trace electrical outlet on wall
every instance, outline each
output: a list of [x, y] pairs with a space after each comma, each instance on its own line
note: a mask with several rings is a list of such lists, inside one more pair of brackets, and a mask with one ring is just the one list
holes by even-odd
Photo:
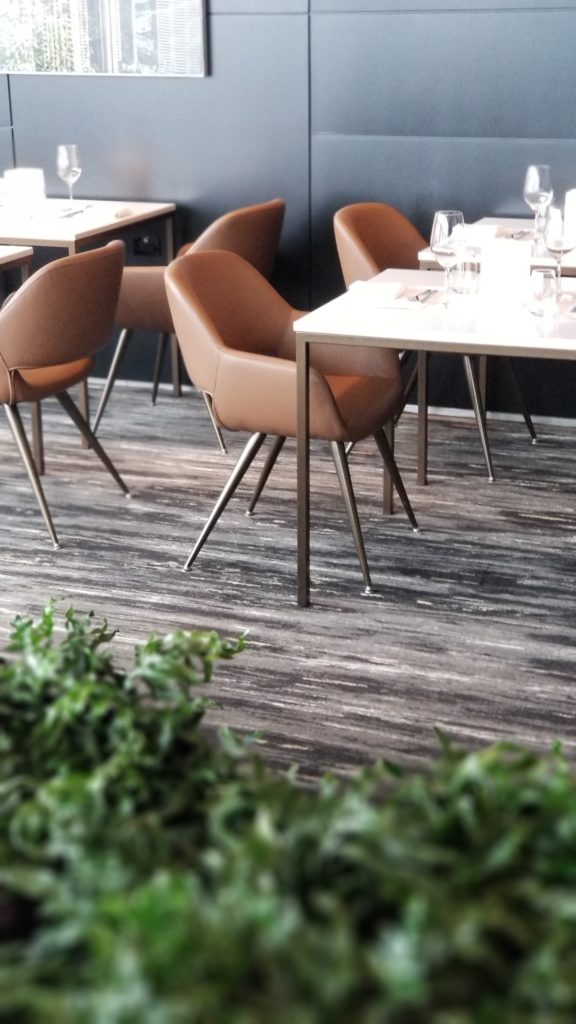
[[143, 235], [135, 238], [133, 242], [133, 251], [134, 255], [143, 256], [155, 256], [160, 255], [162, 249], [160, 236], [155, 235]]

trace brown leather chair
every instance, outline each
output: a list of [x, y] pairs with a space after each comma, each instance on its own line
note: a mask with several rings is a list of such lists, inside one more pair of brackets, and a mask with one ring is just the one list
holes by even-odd
[[54, 395], [125, 494], [129, 491], [68, 393], [69, 388], [85, 381], [92, 367], [94, 354], [107, 343], [112, 328], [124, 261], [124, 244], [117, 240], [101, 248], [56, 260], [37, 271], [5, 302], [0, 311], [0, 398], [54, 546], [58, 549], [59, 543], [37, 470], [23, 426], [18, 407], [20, 403], [35, 403]]
[[[419, 265], [418, 253], [427, 247], [427, 242], [411, 222], [400, 211], [389, 205], [379, 202], [362, 202], [349, 205], [337, 211], [334, 217], [335, 239], [344, 281], [348, 288], [356, 280], [367, 280], [387, 268], [417, 269]], [[464, 355], [463, 359], [467, 383], [476, 417], [489, 478], [493, 480], [494, 474], [486, 426], [485, 413], [475, 366], [471, 357]], [[520, 386], [512, 360], [507, 358], [505, 362], [517, 400], [526, 422], [532, 440], [536, 441], [536, 434]], [[400, 405], [400, 413], [416, 380], [415, 365], [404, 388], [404, 402]]]
[[[165, 289], [163, 266], [147, 267], [125, 267], [115, 321], [121, 331], [94, 420], [93, 431], [97, 430], [108, 401], [124, 353], [135, 329], [152, 331], [159, 334], [152, 398], [155, 403], [166, 344], [174, 329]], [[178, 255], [216, 249], [235, 252], [252, 264], [267, 278], [272, 274], [285, 212], [285, 200], [274, 199], [267, 202], [236, 209], [218, 218], [194, 241], [181, 247]], [[209, 397], [202, 393], [222, 451], [226, 451], [222, 435], [213, 417]]]
[[[268, 434], [281, 439], [297, 436], [295, 337], [292, 323], [304, 313], [292, 308], [257, 270], [236, 254], [217, 251], [188, 254], [174, 261], [166, 270], [167, 294], [184, 363], [193, 384], [210, 395], [217, 423], [229, 430], [250, 432], [251, 436], [184, 567], [189, 569]], [[418, 526], [382, 427], [394, 413], [403, 394], [397, 353], [383, 349], [323, 347], [313, 355], [310, 382], [310, 436], [330, 441], [340, 486], [343, 493], [366, 586], [372, 588], [345, 452], [345, 444], [372, 435], [396, 486], [414, 530]]]

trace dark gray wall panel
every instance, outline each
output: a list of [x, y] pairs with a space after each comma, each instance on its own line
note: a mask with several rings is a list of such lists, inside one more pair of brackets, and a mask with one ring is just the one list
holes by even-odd
[[0, 127], [0, 172], [3, 172], [4, 170], [13, 166], [12, 135], [12, 129], [8, 127]]
[[0, 126], [11, 126], [11, 118], [9, 96], [9, 81], [8, 76], [2, 75], [0, 78]]
[[210, 0], [210, 15], [231, 14], [263, 14], [267, 13], [282, 14], [307, 13], [308, 7], [307, 0]]
[[282, 195], [288, 203], [281, 263], [293, 268], [287, 291], [301, 303], [307, 295], [308, 183], [308, 64], [307, 21], [306, 17], [257, 15], [249, 17], [224, 16], [213, 19], [211, 30], [211, 60], [213, 75], [204, 79], [146, 79], [15, 76], [12, 81], [17, 163], [44, 166], [49, 193], [64, 195], [65, 191], [55, 172], [55, 148], [58, 142], [75, 140], [82, 148], [84, 169], [76, 190], [79, 196], [175, 200], [181, 207], [180, 238], [192, 237], [218, 214], [234, 207]]
[[350, 14], [314, 16], [312, 20], [312, 130], [354, 134], [527, 137], [532, 138], [572, 138], [576, 136], [576, 64], [573, 45], [576, 37], [576, 10], [565, 11], [445, 13], [367, 14], [360, 16]]
[[500, 13], [510, 11], [538, 11], [549, 12], [552, 6], [554, 10], [573, 10], [576, 6], [576, 0], [556, 0], [552, 3], [548, 3], [544, 0], [311, 0], [311, 9], [313, 13], [321, 12], [350, 11], [361, 13], [376, 11], [385, 13], [396, 12], [404, 13], [417, 11], [422, 14], [440, 11], [447, 12], [474, 12], [488, 10]]

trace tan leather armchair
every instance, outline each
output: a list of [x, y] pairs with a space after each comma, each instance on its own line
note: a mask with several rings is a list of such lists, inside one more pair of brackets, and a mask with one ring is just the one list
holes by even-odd
[[[337, 211], [334, 217], [335, 239], [344, 281], [348, 288], [356, 280], [366, 280], [387, 268], [417, 269], [419, 265], [418, 253], [427, 247], [428, 243], [407, 217], [392, 206], [379, 202], [361, 202], [349, 205]], [[495, 479], [487, 432], [484, 404], [473, 358], [466, 355], [462, 359], [490, 481]], [[532, 440], [536, 441], [536, 433], [524, 399], [512, 359], [506, 359], [505, 364], [509, 373], [515, 396], [524, 416]], [[414, 385], [418, 369], [415, 364], [404, 388], [404, 399], [399, 409], [400, 413]], [[406, 353], [403, 357], [408, 358], [410, 354]]]
[[112, 328], [124, 261], [124, 244], [118, 240], [101, 248], [53, 261], [36, 272], [5, 302], [0, 311], [0, 398], [55, 549], [60, 546], [19, 411], [18, 404], [38, 402], [50, 396], [55, 396], [123, 492], [128, 495], [128, 489], [68, 393], [68, 388], [85, 381], [92, 367], [94, 354], [107, 343]]
[[[236, 254], [217, 251], [188, 254], [174, 261], [166, 270], [167, 294], [184, 363], [193, 383], [211, 396], [214, 414], [219, 424], [227, 429], [252, 433], [184, 567], [189, 569], [269, 433], [281, 439], [297, 435], [295, 339], [292, 323], [304, 313], [291, 308], [259, 272]], [[346, 443], [372, 435], [390, 472], [414, 529], [418, 526], [382, 427], [394, 413], [403, 393], [397, 353], [381, 349], [349, 349], [325, 346], [313, 356], [310, 383], [310, 437], [329, 440], [367, 589], [372, 586], [344, 447]]]
[[[165, 289], [163, 266], [147, 267], [125, 267], [115, 321], [121, 331], [94, 420], [93, 431], [97, 430], [111, 393], [124, 354], [135, 329], [159, 333], [159, 339], [151, 400], [155, 402], [166, 345], [174, 329]], [[270, 201], [233, 210], [214, 221], [196, 240], [181, 247], [178, 256], [191, 252], [200, 252], [216, 249], [236, 252], [254, 266], [267, 278], [272, 274], [285, 212], [285, 202], [281, 198]], [[226, 451], [222, 435], [213, 417], [209, 397], [202, 391], [221, 449]]]

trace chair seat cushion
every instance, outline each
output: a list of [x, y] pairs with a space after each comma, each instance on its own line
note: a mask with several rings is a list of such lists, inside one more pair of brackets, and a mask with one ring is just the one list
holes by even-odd
[[90, 357], [76, 361], [49, 367], [13, 370], [11, 373], [12, 393], [0, 394], [0, 400], [8, 404], [15, 404], [19, 402], [37, 401], [61, 391], [65, 391], [70, 387], [86, 378], [92, 367], [93, 361]]
[[[335, 439], [356, 441], [372, 434], [393, 418], [399, 406], [402, 395], [402, 383], [400, 377], [389, 380], [375, 377], [341, 376], [327, 375], [325, 379], [335, 400], [340, 417], [344, 425], [343, 435]], [[315, 436], [324, 436], [319, 424]], [[315, 419], [311, 409], [311, 421]], [[331, 435], [325, 433], [326, 438]]]

